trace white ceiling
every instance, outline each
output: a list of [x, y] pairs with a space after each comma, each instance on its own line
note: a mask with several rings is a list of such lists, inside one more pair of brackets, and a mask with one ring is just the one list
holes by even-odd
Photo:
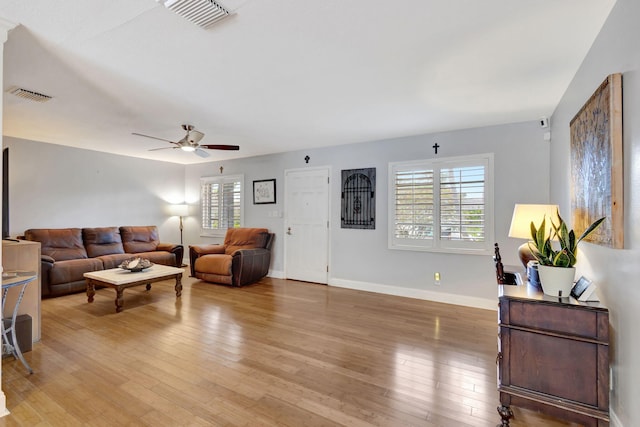
[[[0, 18], [20, 25], [11, 31], [4, 52], [4, 91], [16, 86], [53, 96], [51, 102], [37, 103], [4, 93], [4, 135], [14, 137], [185, 164], [530, 120], [551, 115], [616, 0], [323, 0], [219, 0], [236, 14], [205, 31], [153, 0], [0, 0]], [[213, 151], [207, 160], [179, 150], [147, 151], [170, 144], [130, 135], [137, 132], [175, 141], [182, 137], [181, 123], [190, 123], [206, 134], [203, 144], [240, 144], [239, 152]]]

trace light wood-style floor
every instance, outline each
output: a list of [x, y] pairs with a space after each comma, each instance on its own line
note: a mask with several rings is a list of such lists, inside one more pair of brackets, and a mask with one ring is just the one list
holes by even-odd
[[[149, 293], [142, 286], [125, 290], [124, 312], [115, 314], [113, 289], [98, 289], [94, 303], [88, 304], [84, 293], [42, 301], [42, 340], [25, 356], [36, 372], [29, 376], [19, 362], [7, 357], [3, 360], [2, 385], [11, 414], [0, 419], [0, 426], [444, 426], [493, 427], [498, 424], [496, 381], [496, 312], [271, 278], [241, 289], [207, 284], [185, 276], [182, 298], [176, 299], [172, 282], [157, 282]], [[537, 414], [515, 408], [514, 427], [567, 426]]]

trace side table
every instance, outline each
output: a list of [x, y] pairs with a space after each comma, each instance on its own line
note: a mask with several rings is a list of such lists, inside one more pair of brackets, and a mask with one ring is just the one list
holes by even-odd
[[[19, 347], [16, 332], [16, 320], [20, 304], [24, 296], [24, 293], [29, 283], [35, 280], [37, 276], [35, 272], [30, 272], [17, 271], [13, 272], [4, 272], [2, 276], [2, 312], [5, 312], [6, 295], [10, 288], [16, 287], [20, 287], [19, 294], [14, 306], [9, 328], [5, 328], [4, 321], [1, 322], [2, 340], [2, 354], [12, 354], [15, 358], [20, 360], [30, 374], [32, 374], [33, 370], [26, 361]], [[11, 333], [11, 341], [10, 343], [7, 333]]]

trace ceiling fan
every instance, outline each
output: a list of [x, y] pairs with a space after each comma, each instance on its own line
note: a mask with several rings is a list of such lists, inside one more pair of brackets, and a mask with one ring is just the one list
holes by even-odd
[[221, 150], [239, 150], [239, 146], [233, 145], [199, 144], [199, 141], [204, 137], [204, 133], [194, 129], [193, 125], [183, 124], [182, 127], [186, 134], [183, 138], [176, 142], [161, 138], [133, 132], [132, 134], [135, 135], [167, 142], [175, 146], [169, 147], [164, 147], [151, 149], [148, 151], [156, 151], [166, 149], [180, 149], [189, 152], [193, 152], [197, 155], [204, 158], [208, 157], [209, 153], [202, 149]]

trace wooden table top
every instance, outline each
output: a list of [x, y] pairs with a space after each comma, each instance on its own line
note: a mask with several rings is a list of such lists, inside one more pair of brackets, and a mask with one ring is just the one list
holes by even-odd
[[154, 264], [154, 265], [140, 272], [134, 272], [120, 268], [96, 271], [84, 273], [84, 277], [95, 280], [116, 285], [120, 285], [145, 280], [154, 279], [167, 276], [168, 277], [183, 273], [184, 269], [158, 264]]

